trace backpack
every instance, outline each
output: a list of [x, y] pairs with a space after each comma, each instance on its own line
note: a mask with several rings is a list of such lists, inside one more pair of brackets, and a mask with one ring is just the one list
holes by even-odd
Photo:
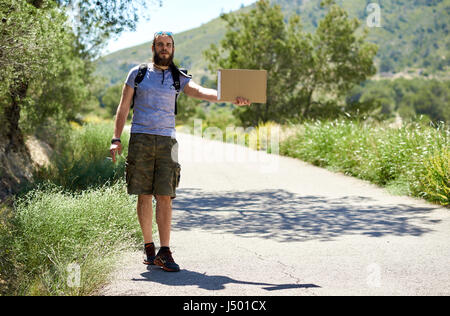
[[[180, 93], [181, 86], [180, 83], [180, 74], [188, 78], [192, 78], [192, 75], [188, 75], [188, 71], [185, 69], [179, 69], [176, 65], [172, 63], [169, 68], [172, 74], [173, 79], [174, 83], [173, 85], [175, 88], [177, 92], [176, 91], [175, 106], [175, 115], [177, 115], [177, 102], [178, 96]], [[134, 90], [133, 101], [131, 107], [132, 109], [134, 106], [134, 101], [136, 94], [136, 93], [138, 86], [143, 80], [147, 72], [148, 68], [148, 64], [141, 64], [139, 67], [138, 73], [135, 79], [134, 86]]]

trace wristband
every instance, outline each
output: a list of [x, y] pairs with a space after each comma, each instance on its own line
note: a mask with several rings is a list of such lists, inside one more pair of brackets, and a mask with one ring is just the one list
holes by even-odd
[[114, 138], [111, 140], [111, 144], [114, 144], [116, 142], [120, 142], [121, 144], [121, 142], [120, 138]]

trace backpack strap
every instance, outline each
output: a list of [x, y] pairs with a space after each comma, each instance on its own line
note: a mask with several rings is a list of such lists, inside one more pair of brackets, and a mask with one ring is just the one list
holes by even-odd
[[148, 68], [148, 64], [140, 64], [138, 72], [135, 78], [134, 84], [134, 88], [133, 101], [131, 107], [132, 109], [134, 106], [134, 101], [136, 94], [136, 93], [138, 86], [143, 80], [147, 72]]
[[181, 88], [180, 79], [180, 75], [190, 79], [192, 78], [192, 76], [187, 74], [187, 70], [183, 69], [179, 69], [176, 65], [172, 63], [170, 66], [171, 74], [172, 72], [172, 77], [174, 82], [173, 86], [174, 86], [177, 92], [176, 91], [175, 106], [175, 114], [176, 116], [178, 111], [177, 108], [177, 100], [180, 93]]

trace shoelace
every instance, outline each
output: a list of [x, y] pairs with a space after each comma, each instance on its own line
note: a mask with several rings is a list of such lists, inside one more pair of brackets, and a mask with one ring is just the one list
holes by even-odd
[[163, 259], [163, 260], [167, 262], [171, 262], [174, 263], [174, 258], [173, 260], [172, 253], [169, 251], [167, 251], [160, 255]]

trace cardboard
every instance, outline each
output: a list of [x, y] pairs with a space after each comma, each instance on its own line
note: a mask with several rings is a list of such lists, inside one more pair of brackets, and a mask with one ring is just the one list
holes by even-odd
[[234, 102], [238, 96], [246, 98], [253, 103], [266, 103], [267, 99], [266, 95], [267, 87], [267, 71], [265, 70], [230, 69], [220, 69], [218, 72], [218, 100], [226, 102]]

